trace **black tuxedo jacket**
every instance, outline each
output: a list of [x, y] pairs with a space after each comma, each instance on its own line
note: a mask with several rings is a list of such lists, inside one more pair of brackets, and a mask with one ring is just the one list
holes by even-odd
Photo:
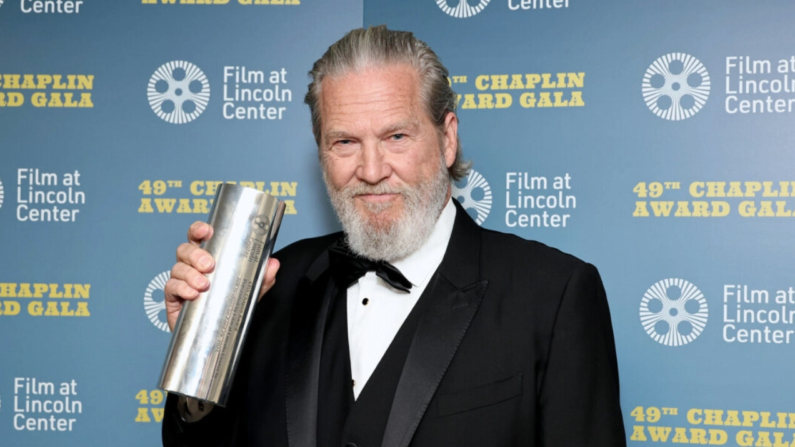
[[[424, 293], [425, 304], [396, 389], [381, 445], [385, 447], [466, 446], [623, 447], [626, 443], [619, 401], [619, 387], [615, 349], [608, 305], [598, 272], [593, 266], [547, 246], [510, 235], [482, 229], [458, 206], [452, 237], [442, 262]], [[244, 446], [315, 447], [317, 438], [317, 413], [321, 347], [329, 304], [334, 295], [329, 275], [327, 247], [341, 236], [337, 234], [296, 242], [273, 255], [282, 262], [276, 284], [258, 304], [227, 409], [216, 408], [198, 423], [182, 422], [176, 407], [176, 396], [169, 395], [163, 427], [164, 446]]]

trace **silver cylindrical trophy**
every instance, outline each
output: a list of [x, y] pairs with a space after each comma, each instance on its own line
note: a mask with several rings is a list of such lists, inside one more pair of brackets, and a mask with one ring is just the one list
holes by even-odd
[[202, 248], [210, 253], [215, 260], [215, 269], [207, 275], [211, 286], [196, 299], [185, 303], [176, 323], [158, 387], [169, 392], [222, 406], [226, 405], [235, 371], [239, 362], [242, 348], [261, 286], [265, 271], [285, 208], [284, 202], [255, 189], [227, 183], [219, 186], [208, 220], [214, 231], [213, 236], [202, 244]]

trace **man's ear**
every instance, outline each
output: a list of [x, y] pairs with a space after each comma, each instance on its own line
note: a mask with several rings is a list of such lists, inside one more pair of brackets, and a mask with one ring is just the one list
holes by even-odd
[[455, 160], [457, 151], [458, 141], [457, 132], [458, 124], [457, 115], [453, 112], [447, 112], [443, 126], [443, 133], [444, 157], [448, 168], [452, 166]]

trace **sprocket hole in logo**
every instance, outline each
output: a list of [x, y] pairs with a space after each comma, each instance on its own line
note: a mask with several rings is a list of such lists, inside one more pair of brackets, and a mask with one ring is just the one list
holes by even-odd
[[701, 110], [708, 99], [711, 85], [709, 74], [703, 64], [693, 56], [683, 53], [670, 53], [655, 60], [646, 71], [642, 83], [642, 94], [647, 107], [657, 116], [667, 120], [676, 121], [683, 120], [691, 117]]
[[205, 109], [210, 99], [210, 87], [206, 75], [195, 65], [186, 61], [171, 61], [159, 67], [150, 78], [147, 90], [147, 95], [150, 106], [157, 116], [170, 123], [181, 124], [190, 122], [197, 118]]
[[661, 344], [668, 346], [681, 346], [689, 343], [696, 339], [703, 331], [706, 325], [708, 317], [708, 308], [706, 299], [700, 290], [693, 284], [683, 279], [677, 278], [669, 278], [656, 283], [648, 289], [641, 300], [640, 309], [640, 318], [643, 328], [651, 338]]

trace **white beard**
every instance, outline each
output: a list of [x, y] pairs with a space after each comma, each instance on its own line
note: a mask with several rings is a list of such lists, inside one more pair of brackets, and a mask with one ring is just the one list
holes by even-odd
[[[383, 182], [374, 185], [362, 184], [338, 189], [331, 185], [324, 166], [323, 175], [331, 202], [343, 227], [347, 243], [351, 250], [360, 256], [376, 261], [394, 262], [404, 258], [418, 250], [430, 236], [444, 206], [450, 184], [450, 179], [443, 157], [439, 158], [439, 167], [434, 176], [421, 182], [415, 186], [406, 185], [393, 187]], [[356, 194], [375, 194], [400, 193], [403, 200], [403, 213], [398, 219], [390, 222], [378, 222], [377, 215], [390, 207], [392, 203], [366, 203], [367, 209], [372, 218], [368, 218], [358, 211], [354, 202]]]

